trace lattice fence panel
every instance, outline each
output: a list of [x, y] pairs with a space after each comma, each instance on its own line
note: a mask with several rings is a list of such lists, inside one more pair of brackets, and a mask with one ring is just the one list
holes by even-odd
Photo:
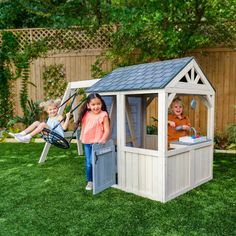
[[[50, 49], [50, 50], [63, 52], [70, 51], [74, 51], [82, 49], [105, 49], [111, 47], [111, 41], [109, 35], [111, 33], [114, 31], [114, 27], [110, 26], [104, 26], [94, 32], [89, 32], [78, 28], [66, 29], [51, 29], [41, 28], [33, 29], [35, 28], [29, 29], [25, 29], [5, 30], [13, 32], [16, 35], [18, 35], [21, 49], [23, 50], [25, 44], [44, 39]], [[0, 44], [2, 41], [0, 33]]]

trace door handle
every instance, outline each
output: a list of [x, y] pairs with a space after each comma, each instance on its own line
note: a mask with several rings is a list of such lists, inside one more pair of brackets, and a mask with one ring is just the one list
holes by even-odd
[[98, 159], [98, 154], [97, 156], [96, 152], [94, 152], [95, 160], [95, 165], [97, 163]]

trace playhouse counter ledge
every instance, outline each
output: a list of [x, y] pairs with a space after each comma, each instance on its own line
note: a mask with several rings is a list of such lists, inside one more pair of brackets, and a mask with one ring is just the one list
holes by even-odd
[[[192, 150], [202, 148], [213, 145], [213, 141], [209, 139], [208, 140], [203, 142], [187, 145], [189, 144], [185, 144], [177, 142], [170, 144], [170, 149], [166, 152], [169, 154], [165, 157], [176, 155], [180, 153], [188, 152]], [[141, 148], [136, 148], [125, 146], [123, 150], [126, 152], [139, 154], [144, 155], [152, 156], [157, 157], [159, 156], [159, 151], [157, 150]]]
[[187, 144], [176, 141], [177, 142], [170, 143], [170, 150], [168, 150], [168, 156], [171, 156], [179, 153], [186, 152], [191, 150], [198, 149], [204, 147], [213, 145], [213, 141], [210, 139], [206, 140], [208, 141], [203, 141], [203, 142]]

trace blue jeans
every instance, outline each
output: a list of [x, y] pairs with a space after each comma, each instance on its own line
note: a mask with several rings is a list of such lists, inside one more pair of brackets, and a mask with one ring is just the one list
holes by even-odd
[[88, 182], [92, 182], [93, 178], [92, 177], [92, 144], [84, 144], [84, 148], [86, 161], [86, 177]]

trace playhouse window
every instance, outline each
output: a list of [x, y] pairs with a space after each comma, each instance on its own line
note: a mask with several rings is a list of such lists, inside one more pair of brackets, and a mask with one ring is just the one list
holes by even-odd
[[[158, 94], [143, 94], [139, 95], [125, 95], [125, 107], [124, 111], [125, 115], [125, 145], [131, 147], [137, 148], [141, 148], [153, 150], [158, 150]], [[190, 120], [191, 126], [195, 128], [197, 132], [197, 135], [206, 136], [207, 132], [207, 108], [203, 101], [205, 96], [195, 95], [187, 95], [175, 94], [183, 100], [184, 108], [184, 115], [188, 116]], [[194, 99], [197, 105], [195, 109], [191, 108], [191, 101]], [[192, 130], [187, 135], [191, 136], [195, 134]], [[169, 106], [169, 112], [171, 110]], [[200, 119], [201, 116], [204, 119]], [[167, 130], [167, 136], [168, 134], [168, 128]], [[168, 139], [168, 136], [164, 138]]]
[[149, 94], [142, 94], [140, 95], [134, 95], [136, 96], [127, 95], [125, 98], [125, 128], [125, 138], [126, 146], [138, 148], [141, 148], [157, 150], [157, 95]]
[[[207, 112], [207, 108], [203, 101], [204, 100], [204, 96], [192, 95], [179, 95], [177, 94], [176, 96], [180, 97], [183, 102], [184, 112], [183, 110], [183, 115], [189, 117], [191, 125], [194, 129], [190, 129], [190, 131], [185, 134], [185, 136], [189, 136], [191, 138], [192, 136], [196, 137], [201, 136], [206, 136], [207, 134], [207, 119], [208, 121]], [[174, 148], [179, 148], [184, 147], [184, 145], [180, 143], [179, 145], [179, 139], [169, 143], [169, 147]], [[196, 106], [195, 108], [191, 107], [193, 100], [195, 100]], [[171, 106], [170, 104], [169, 111], [170, 113], [171, 111]], [[194, 131], [195, 129], [196, 133]]]

